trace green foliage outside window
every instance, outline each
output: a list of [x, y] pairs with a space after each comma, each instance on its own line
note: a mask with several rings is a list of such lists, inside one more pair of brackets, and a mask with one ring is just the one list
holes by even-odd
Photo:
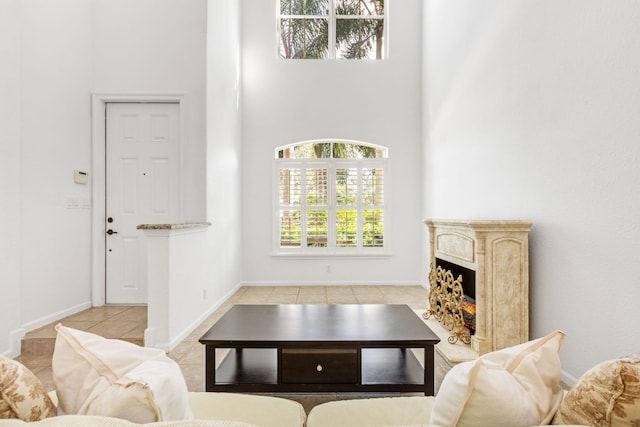
[[297, 145], [278, 150], [278, 158], [316, 159], [331, 158], [353, 159], [378, 158], [384, 157], [383, 150], [370, 146], [360, 144], [340, 142], [316, 142]]
[[331, 57], [343, 59], [383, 59], [384, 27], [384, 0], [280, 0], [280, 57], [290, 59], [321, 59]]
[[[328, 248], [331, 235], [335, 248], [384, 248], [384, 168], [373, 161], [366, 160], [386, 157], [386, 149], [348, 142], [324, 142], [305, 143], [280, 149], [276, 152], [279, 159], [291, 159], [278, 168], [279, 184], [279, 246], [283, 248]], [[305, 159], [311, 160], [306, 164]]]

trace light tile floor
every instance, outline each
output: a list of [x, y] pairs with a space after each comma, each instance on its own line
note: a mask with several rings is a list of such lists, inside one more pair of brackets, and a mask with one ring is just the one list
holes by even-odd
[[[197, 340], [235, 304], [406, 304], [415, 309], [426, 309], [428, 296], [427, 290], [419, 286], [295, 286], [241, 287], [186, 338], [167, 354], [179, 364], [185, 377], [189, 391], [205, 391], [205, 347]], [[120, 307], [107, 306], [92, 308], [60, 320], [63, 325], [111, 338], [123, 339], [142, 345], [144, 330], [146, 326], [146, 307]], [[51, 371], [51, 358], [55, 336], [55, 323], [28, 333], [23, 342], [22, 354], [16, 358], [35, 373], [48, 389], [55, 389]], [[295, 398], [308, 408], [321, 401], [355, 396], [336, 395], [331, 396], [297, 395]]]

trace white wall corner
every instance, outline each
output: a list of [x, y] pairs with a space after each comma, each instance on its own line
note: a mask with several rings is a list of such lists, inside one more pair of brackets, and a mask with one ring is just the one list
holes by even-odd
[[[190, 325], [174, 338], [171, 341], [168, 345], [168, 348], [164, 351], [171, 351], [208, 318], [212, 314], [218, 309], [241, 287], [241, 284], [238, 284], [222, 297], [218, 301], [216, 304], [214, 304], [197, 319]], [[146, 339], [145, 341], [145, 347], [146, 345]]]
[[156, 333], [155, 328], [149, 328], [149, 327], [145, 329], [144, 334], [144, 346], [147, 347], [155, 348], [156, 346]]
[[10, 332], [10, 336], [9, 343], [10, 347], [6, 352], [2, 353], [2, 355], [9, 358], [13, 358], [19, 356], [21, 352], [21, 342], [27, 331], [23, 328], [20, 328]]

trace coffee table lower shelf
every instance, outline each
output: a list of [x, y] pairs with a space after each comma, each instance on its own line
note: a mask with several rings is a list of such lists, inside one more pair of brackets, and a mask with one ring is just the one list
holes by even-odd
[[231, 349], [215, 371], [215, 382], [207, 376], [206, 391], [251, 392], [411, 392], [425, 392], [425, 370], [411, 349], [391, 348], [361, 348], [360, 374], [355, 381], [322, 383], [306, 382], [282, 382], [282, 374], [279, 370], [278, 348], [243, 348], [241, 349]]

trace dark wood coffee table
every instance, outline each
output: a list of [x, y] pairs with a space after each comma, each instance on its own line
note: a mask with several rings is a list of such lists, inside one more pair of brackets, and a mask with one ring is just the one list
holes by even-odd
[[[424, 392], [426, 396], [434, 394], [434, 347], [440, 340], [408, 305], [351, 305], [235, 305], [199, 340], [206, 348], [206, 391], [270, 392]], [[216, 349], [231, 349], [216, 370]], [[422, 349], [424, 353], [424, 370], [420, 363], [411, 349]]]

